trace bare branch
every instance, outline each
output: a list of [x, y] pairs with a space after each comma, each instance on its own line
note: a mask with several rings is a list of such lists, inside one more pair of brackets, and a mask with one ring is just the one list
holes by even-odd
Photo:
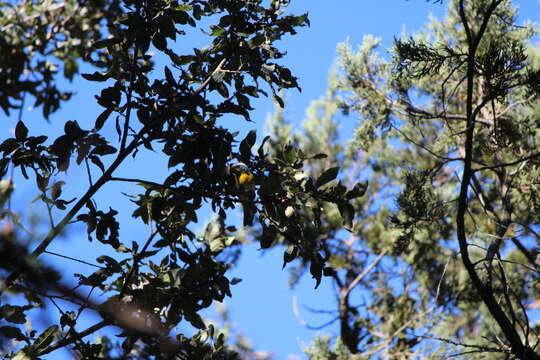
[[485, 170], [491, 170], [498, 169], [502, 168], [519, 164], [525, 161], [526, 161], [540, 157], [540, 152], [537, 152], [521, 158], [514, 161], [487, 166], [480, 167], [472, 170], [470, 171], [477, 172]]
[[208, 85], [213, 76], [222, 70], [222, 66], [224, 65], [227, 60], [227, 58], [223, 58], [218, 65], [214, 70], [211, 75], [207, 77], [203, 83], [194, 91], [193, 96], [195, 96], [201, 93]]

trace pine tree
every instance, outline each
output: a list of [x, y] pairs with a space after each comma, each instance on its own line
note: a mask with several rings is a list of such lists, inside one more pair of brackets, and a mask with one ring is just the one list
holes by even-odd
[[[380, 40], [367, 36], [356, 52], [347, 44], [340, 44], [338, 66], [330, 75], [328, 94], [311, 104], [301, 130], [289, 137], [278, 131], [285, 119], [274, 119], [274, 144], [277, 148], [293, 138], [299, 148], [330, 154], [325, 160], [312, 160], [307, 176], [317, 176], [324, 167], [339, 166], [344, 174], [340, 181], [350, 189], [361, 180], [369, 180], [366, 196], [354, 200], [355, 215], [347, 233], [340, 228], [341, 217], [335, 206], [324, 207], [328, 220], [313, 231], [313, 241], [320, 243], [333, 270], [327, 273], [337, 289], [335, 313], [328, 322], [339, 321], [340, 339], [334, 351], [327, 339], [318, 341], [307, 353], [311, 359], [391, 359], [447, 357], [539, 359], [537, 321], [530, 313], [537, 301], [538, 269], [536, 258], [539, 241], [539, 142], [538, 102], [539, 76], [537, 51], [528, 43], [535, 32], [533, 25], [519, 26], [515, 23], [516, 10], [509, 1], [493, 0], [469, 1], [458, 0], [450, 2], [445, 20], [434, 19], [417, 34], [396, 39], [391, 51], [393, 58], [388, 62], [376, 53]], [[337, 129], [357, 120], [354, 132], [346, 147]], [[310, 264], [301, 263], [290, 276], [294, 284]], [[315, 221], [308, 207], [303, 207], [301, 216]]]

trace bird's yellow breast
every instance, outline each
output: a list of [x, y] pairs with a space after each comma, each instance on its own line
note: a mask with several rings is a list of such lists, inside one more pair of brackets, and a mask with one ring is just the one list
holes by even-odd
[[250, 173], [244, 172], [242, 172], [238, 177], [238, 181], [239, 185], [245, 185], [250, 183], [253, 181], [254, 175]]

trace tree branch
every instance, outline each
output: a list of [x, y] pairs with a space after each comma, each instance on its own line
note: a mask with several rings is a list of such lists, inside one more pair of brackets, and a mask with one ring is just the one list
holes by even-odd
[[389, 251], [385, 249], [377, 257], [371, 264], [350, 283], [346, 290], [345, 295], [346, 296], [348, 296], [353, 289], [365, 278], [382, 259], [387, 253]]
[[497, 302], [490, 287], [483, 284], [477, 273], [470, 259], [468, 251], [465, 217], [468, 206], [467, 199], [468, 189], [472, 174], [472, 163], [475, 117], [477, 111], [473, 111], [474, 92], [475, 58], [476, 51], [490, 18], [494, 11], [502, 0], [493, 0], [487, 10], [477, 35], [473, 34], [469, 26], [465, 13], [464, 0], [460, 0], [459, 7], [459, 13], [466, 32], [469, 48], [467, 66], [466, 127], [465, 152], [465, 158], [456, 217], [457, 233], [462, 261], [475, 287], [489, 311], [502, 330], [510, 344], [513, 354], [520, 358], [527, 359], [540, 359], [540, 356], [524, 346], [519, 335], [506, 315]]
[[477, 168], [470, 170], [473, 172], [477, 172], [485, 170], [491, 170], [516, 165], [525, 161], [527, 161], [535, 158], [540, 157], [540, 152], [537, 152], [513, 161], [494, 165], [485, 166]]
[[211, 75], [206, 78], [204, 82], [194, 91], [193, 96], [195, 96], [201, 93], [208, 85], [213, 76], [222, 70], [222, 66], [224, 65], [227, 60], [226, 56], [225, 58], [222, 59], [218, 65], [214, 70]]
[[[120, 151], [117, 157], [107, 170], [100, 177], [73, 206], [60, 222], [57, 226], [53, 226], [45, 238], [30, 255], [36, 257], [40, 256], [47, 248], [56, 237], [73, 218], [84, 205], [110, 178], [112, 174], [129, 154], [136, 148], [138, 141], [144, 134], [149, 126], [145, 126], [139, 133], [130, 143], [124, 151]], [[13, 272], [6, 278], [6, 286], [9, 287], [15, 282], [20, 274], [19, 272]]]
[[51, 345], [41, 351], [39, 355], [41, 356], [52, 352], [63, 347], [74, 343], [77, 341], [82, 339], [87, 336], [92, 334], [97, 331], [111, 324], [108, 320], [102, 320], [96, 324], [80, 332], [73, 336], [60, 340], [53, 345]]
[[387, 252], [385, 249], [375, 260], [347, 286], [342, 287], [339, 294], [339, 308], [340, 330], [341, 337], [344, 343], [352, 354], [358, 353], [359, 349], [358, 348], [358, 329], [355, 325], [351, 330], [351, 326], [349, 323], [349, 314], [351, 310], [349, 303], [349, 296], [352, 289], [358, 285], [375, 267], [382, 259]]

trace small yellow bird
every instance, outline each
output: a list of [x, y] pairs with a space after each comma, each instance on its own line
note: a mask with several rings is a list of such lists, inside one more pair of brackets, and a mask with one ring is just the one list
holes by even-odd
[[244, 214], [243, 221], [244, 226], [251, 226], [253, 223], [253, 218], [255, 213], [255, 209], [253, 202], [255, 194], [254, 191], [254, 176], [249, 169], [247, 165], [242, 162], [238, 162], [229, 166], [229, 172], [233, 177], [235, 186], [239, 193], [238, 195], [242, 205]]
[[253, 186], [254, 175], [250, 171], [247, 165], [242, 162], [237, 162], [237, 163], [230, 165], [230, 171], [229, 169], [230, 174], [234, 176], [235, 185], [237, 189], [249, 189]]

